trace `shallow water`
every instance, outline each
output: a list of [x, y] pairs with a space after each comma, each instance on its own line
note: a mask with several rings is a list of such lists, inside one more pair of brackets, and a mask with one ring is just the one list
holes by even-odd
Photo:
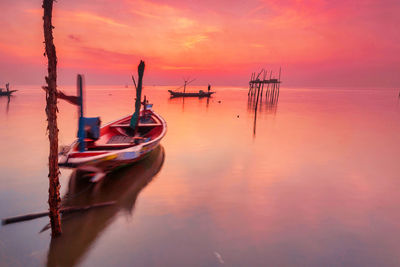
[[[39, 233], [50, 221], [45, 218], [0, 227], [0, 266], [72, 266], [221, 266], [327, 266], [337, 265], [356, 266], [399, 266], [400, 202], [400, 165], [398, 161], [400, 152], [400, 103], [395, 90], [373, 89], [290, 89], [282, 87], [278, 102], [271, 104], [263, 99], [258, 107], [256, 121], [254, 108], [247, 102], [247, 88], [216, 87], [217, 94], [212, 99], [169, 99], [166, 87], [145, 87], [145, 93], [154, 105], [154, 109], [166, 119], [169, 128], [160, 148], [144, 161], [114, 173], [96, 187], [84, 181], [80, 174], [68, 169], [61, 169], [61, 187], [64, 203], [76, 205], [116, 200], [115, 206], [62, 217], [64, 236], [52, 242], [49, 230]], [[0, 218], [47, 210], [47, 161], [48, 145], [43, 93], [39, 88], [21, 87], [8, 104], [7, 97], [0, 98], [0, 137], [1, 143]], [[86, 116], [101, 116], [104, 123], [132, 112], [134, 95], [131, 87], [88, 87], [86, 94]], [[72, 105], [60, 102], [59, 109], [60, 144], [69, 144], [75, 138], [77, 126], [77, 111]], [[74, 92], [69, 86], [65, 91]]]

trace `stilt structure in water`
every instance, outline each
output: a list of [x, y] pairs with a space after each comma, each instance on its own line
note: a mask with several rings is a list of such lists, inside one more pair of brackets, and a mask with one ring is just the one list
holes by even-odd
[[[268, 72], [267, 70], [263, 69], [258, 73], [254, 72], [251, 75], [249, 86], [248, 97], [254, 99], [257, 105], [261, 93], [261, 100], [264, 92], [264, 86], [266, 86], [265, 91], [265, 96], [267, 101], [271, 102], [276, 101], [279, 96], [280, 85], [281, 83], [281, 67], [279, 70], [279, 74], [278, 78], [273, 77], [273, 71]], [[268, 76], [269, 73], [269, 78]]]
[[273, 76], [273, 71], [268, 71], [263, 69], [258, 73], [255, 72], [251, 74], [251, 77], [249, 82], [248, 101], [248, 109], [254, 111], [254, 122], [253, 133], [255, 137], [256, 132], [256, 128], [257, 114], [258, 110], [263, 108], [262, 104], [263, 100], [264, 88], [265, 90], [265, 101], [267, 112], [271, 112], [275, 114], [278, 100], [281, 81], [281, 69], [280, 67], [278, 79]]

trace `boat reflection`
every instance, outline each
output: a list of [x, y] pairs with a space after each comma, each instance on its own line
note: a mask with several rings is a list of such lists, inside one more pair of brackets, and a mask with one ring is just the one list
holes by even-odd
[[7, 103], [6, 110], [6, 114], [8, 114], [9, 110], [9, 105], [11, 96], [6, 97], [8, 98]]
[[10, 102], [11, 98], [15, 97], [11, 95], [9, 95], [4, 97], [1, 99], [5, 99], [6, 103], [7, 101], [6, 106], [6, 114], [10, 113], [9, 112]]
[[148, 155], [150, 156], [131, 166], [122, 168], [109, 175], [98, 184], [92, 184], [86, 179], [82, 179], [84, 174], [80, 172], [74, 171], [71, 175], [67, 194], [63, 198], [63, 206], [81, 206], [92, 205], [96, 203], [115, 201], [115, 205], [90, 210], [62, 216], [62, 228], [63, 232], [62, 236], [51, 240], [48, 255], [47, 266], [73, 266], [79, 263], [95, 241], [102, 233], [114, 220], [117, 214], [121, 211], [132, 214], [136, 200], [141, 190], [147, 186], [161, 169], [165, 158], [164, 148], [160, 146]]
[[185, 99], [190, 103], [203, 103], [205, 100], [206, 104], [206, 108], [208, 109], [211, 97], [191, 97], [193, 98], [187, 97], [169, 97], [168, 100], [170, 104], [177, 104], [181, 103], [182, 105], [182, 112], [186, 111], [185, 110]]

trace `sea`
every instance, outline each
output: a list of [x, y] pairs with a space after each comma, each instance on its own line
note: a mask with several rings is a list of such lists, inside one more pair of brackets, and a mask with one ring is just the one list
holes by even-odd
[[[288, 88], [282, 84], [279, 95], [273, 98], [262, 94], [257, 105], [248, 95], [248, 87], [214, 86], [216, 93], [210, 98], [170, 98], [167, 90], [177, 88], [172, 86], [145, 86], [143, 93], [153, 105], [153, 109], [167, 121], [168, 130], [159, 147], [144, 160], [111, 173], [99, 183], [93, 185], [79, 172], [73, 169], [60, 169], [61, 196], [64, 206], [86, 205], [115, 200], [115, 205], [61, 216], [63, 236], [52, 240], [48, 217], [0, 226], [0, 266], [400, 266], [400, 100], [398, 90], [381, 88]], [[48, 162], [49, 145], [45, 112], [45, 92], [38, 86], [14, 86], [18, 91], [10, 98], [0, 96], [0, 219], [48, 210]], [[134, 112], [135, 89], [131, 86], [87, 86], [85, 92], [85, 117], [100, 116], [103, 124]], [[76, 138], [78, 110], [75, 106], [59, 99], [58, 110], [59, 146], [69, 145]], [[72, 85], [61, 88], [67, 93], [74, 94], [76, 90]], [[207, 89], [205, 85], [187, 89], [195, 91]]]

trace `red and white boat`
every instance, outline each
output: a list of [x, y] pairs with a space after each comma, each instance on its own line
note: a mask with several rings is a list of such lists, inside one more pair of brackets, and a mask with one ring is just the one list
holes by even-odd
[[[83, 115], [83, 95], [82, 76], [78, 74], [78, 97], [75, 97], [79, 110], [80, 115], [79, 119], [78, 138], [69, 146], [63, 148], [59, 155], [58, 161], [59, 166], [76, 168], [93, 173], [92, 181], [95, 182], [101, 179], [109, 172], [117, 167], [133, 163], [140, 160], [146, 156], [158, 146], [161, 140], [166, 134], [167, 126], [165, 120], [159, 115], [153, 111], [152, 105], [147, 103], [146, 98], [141, 102], [142, 77], [144, 70], [144, 62], [141, 62], [138, 69], [139, 77], [135, 107], [135, 113], [132, 115], [128, 115], [100, 127], [100, 117], [86, 118]], [[144, 107], [140, 110], [141, 103]], [[63, 95], [64, 100], [67, 97]]]
[[129, 122], [130, 122], [132, 115], [124, 116], [123, 118], [107, 124], [100, 128], [100, 137], [96, 140], [85, 138], [85, 149], [82, 153], [79, 148], [79, 141], [77, 140], [68, 147], [63, 149], [59, 155], [59, 166], [72, 167], [77, 167], [81, 169], [96, 172], [101, 172], [105, 173], [119, 166], [135, 162], [141, 159], [156, 148], [166, 133], [167, 127], [165, 120], [150, 108], [141, 111], [139, 119], [138, 129], [136, 135], [132, 136]]

